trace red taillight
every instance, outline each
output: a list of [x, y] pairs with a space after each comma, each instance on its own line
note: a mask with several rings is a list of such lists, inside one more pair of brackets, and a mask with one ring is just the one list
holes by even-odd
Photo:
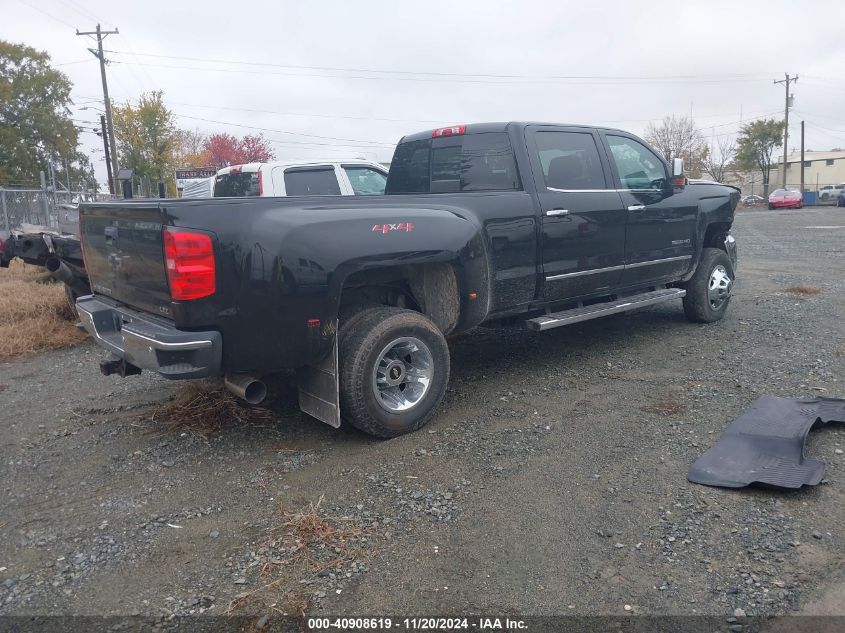
[[243, 165], [237, 165], [236, 166], [232, 166], [231, 165], [229, 174], [237, 174], [241, 173]]
[[465, 133], [466, 129], [466, 125], [457, 125], [459, 126], [454, 126], [435, 129], [432, 133], [432, 138], [436, 138], [446, 136], [461, 135]]
[[261, 196], [263, 195], [263, 172], [259, 169], [257, 173], [258, 185], [258, 195]]
[[175, 301], [193, 300], [213, 294], [216, 290], [215, 279], [215, 263], [212, 240], [205, 234], [168, 228], [163, 231], [163, 241], [166, 269], [170, 290], [171, 298]]

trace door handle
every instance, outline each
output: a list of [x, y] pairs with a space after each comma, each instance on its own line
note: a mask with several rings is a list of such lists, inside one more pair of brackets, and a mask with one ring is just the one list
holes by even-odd
[[645, 209], [645, 205], [641, 204], [637, 204], [639, 205], [632, 205], [627, 207], [628, 211], [641, 211]]
[[570, 214], [569, 210], [565, 209], [554, 209], [546, 211], [546, 215], [549, 216], [564, 216]]

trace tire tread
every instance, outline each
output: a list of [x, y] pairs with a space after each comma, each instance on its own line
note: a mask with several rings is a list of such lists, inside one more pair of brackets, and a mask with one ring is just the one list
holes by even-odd
[[431, 394], [439, 405], [445, 393], [449, 375], [448, 348], [441, 332], [427, 317], [414, 311], [391, 307], [369, 308], [354, 315], [341, 329], [338, 340], [339, 348], [341, 410], [343, 418], [361, 431], [377, 437], [390, 438], [414, 431], [422, 427], [435, 413], [437, 406], [433, 407], [410, 425], [399, 430], [385, 426], [371, 414], [364, 393], [368, 387], [367, 380], [369, 369], [365, 366], [367, 358], [372, 354], [383, 333], [391, 329], [418, 327], [424, 328], [442, 339], [446, 354], [445, 374], [440, 394]]
[[723, 264], [733, 277], [734, 273], [729, 256], [723, 250], [716, 248], [704, 248], [696, 270], [692, 277], [686, 284], [687, 293], [683, 300], [684, 313], [690, 321], [701, 323], [710, 323], [720, 320], [724, 315], [730, 302], [730, 297], [720, 310], [714, 311], [710, 305], [708, 294], [708, 287], [711, 269], [718, 264]]

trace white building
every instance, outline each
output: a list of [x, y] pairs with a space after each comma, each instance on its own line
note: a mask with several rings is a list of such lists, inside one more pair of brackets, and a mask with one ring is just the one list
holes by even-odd
[[[845, 150], [835, 151], [805, 151], [804, 160], [804, 189], [808, 191], [824, 191], [823, 187], [838, 184], [845, 182]], [[801, 181], [801, 157], [800, 152], [791, 152], [787, 158], [787, 187], [799, 189]], [[772, 166], [770, 181], [770, 191], [782, 186], [782, 167], [783, 155]]]

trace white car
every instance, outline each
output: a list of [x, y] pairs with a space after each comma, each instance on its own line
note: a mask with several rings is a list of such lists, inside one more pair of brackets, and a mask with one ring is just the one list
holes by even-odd
[[298, 161], [255, 163], [225, 167], [217, 172], [214, 180], [213, 197], [233, 197], [256, 196], [269, 197], [288, 196], [353, 195], [383, 195], [387, 177], [387, 169], [381, 164], [361, 159], [338, 160], [334, 159], [326, 161]]

